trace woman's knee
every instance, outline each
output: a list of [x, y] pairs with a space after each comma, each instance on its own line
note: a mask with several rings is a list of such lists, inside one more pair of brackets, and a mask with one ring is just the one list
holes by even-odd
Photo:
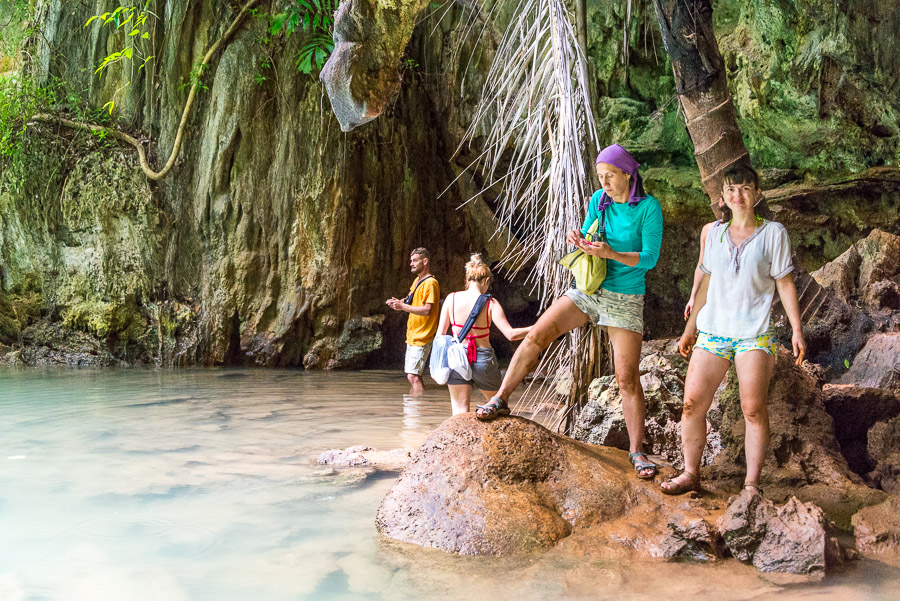
[[767, 407], [765, 401], [754, 400], [746, 402], [742, 401], [741, 406], [742, 412], [746, 421], [749, 423], [756, 425], [766, 423], [768, 423]]
[[701, 401], [690, 396], [685, 396], [683, 404], [683, 418], [690, 418], [700, 416], [705, 418], [709, 405]]
[[617, 383], [621, 393], [628, 395], [636, 394], [641, 388], [640, 377], [637, 369], [627, 367], [623, 367], [616, 370], [615, 374]]

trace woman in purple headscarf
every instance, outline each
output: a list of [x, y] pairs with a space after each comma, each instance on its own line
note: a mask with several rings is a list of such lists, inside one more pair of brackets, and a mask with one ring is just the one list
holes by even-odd
[[[639, 478], [653, 478], [657, 468], [642, 451], [645, 405], [638, 369], [643, 331], [643, 299], [646, 273], [657, 264], [662, 237], [662, 211], [658, 200], [644, 193], [638, 162], [621, 146], [614, 144], [602, 150], [594, 163], [602, 188], [591, 197], [586, 218], [580, 231], [569, 231], [566, 242], [589, 254], [607, 259], [607, 275], [601, 287], [591, 296], [573, 287], [553, 303], [539, 319], [515, 353], [498, 392], [475, 413], [479, 419], [488, 420], [511, 413], [506, 400], [537, 363], [540, 353], [561, 335], [589, 322], [606, 327], [614, 352], [616, 377], [623, 403], [623, 410], [629, 436], [630, 457]], [[599, 218], [608, 242], [586, 242], [584, 236]]]

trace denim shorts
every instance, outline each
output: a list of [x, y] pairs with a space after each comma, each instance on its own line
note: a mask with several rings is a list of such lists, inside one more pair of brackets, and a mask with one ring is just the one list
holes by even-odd
[[735, 356], [740, 353], [755, 350], [761, 350], [774, 357], [777, 351], [774, 323], [770, 318], [769, 326], [765, 333], [751, 338], [732, 338], [712, 335], [701, 331], [697, 338], [694, 348], [703, 350], [733, 362]]

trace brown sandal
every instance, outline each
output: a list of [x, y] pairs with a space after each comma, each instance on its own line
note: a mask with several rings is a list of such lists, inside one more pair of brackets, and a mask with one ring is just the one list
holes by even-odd
[[[661, 483], [660, 488], [663, 494], [672, 495], [678, 495], [693, 491], [699, 491], [700, 485], [700, 476], [686, 471], [685, 471], [680, 474]], [[689, 482], [684, 484], [675, 483], [674, 479], [682, 475], [689, 477]]]

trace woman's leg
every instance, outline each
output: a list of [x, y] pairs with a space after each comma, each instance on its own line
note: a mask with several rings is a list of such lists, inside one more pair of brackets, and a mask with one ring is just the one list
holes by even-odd
[[615, 372], [616, 379], [621, 396], [624, 416], [629, 438], [629, 452], [638, 452], [642, 450], [645, 421], [645, 401], [640, 380], [639, 368], [642, 339], [642, 333], [621, 328], [607, 327], [608, 333], [613, 349]]
[[[702, 349], [695, 349], [692, 354], [686, 377], [684, 403], [681, 424], [685, 472], [698, 476], [707, 433], [706, 416], [712, 401], [716, 390], [724, 378], [730, 365], [729, 360]], [[678, 485], [690, 484], [690, 478], [683, 474], [671, 480]]]
[[745, 453], [747, 464], [746, 482], [759, 483], [760, 473], [765, 462], [769, 437], [769, 422], [767, 410], [767, 394], [776, 358], [762, 350], [752, 350], [737, 354], [735, 358], [735, 366], [738, 378], [742, 412], [744, 414], [746, 430], [745, 435]]
[[451, 398], [452, 415], [469, 412], [470, 401], [473, 388], [471, 385], [454, 385], [452, 384], [448, 386]]
[[495, 395], [507, 402], [512, 393], [537, 363], [540, 353], [544, 350], [558, 337], [586, 323], [589, 319], [568, 297], [564, 296], [557, 299], [541, 316], [515, 351], [500, 388]]

